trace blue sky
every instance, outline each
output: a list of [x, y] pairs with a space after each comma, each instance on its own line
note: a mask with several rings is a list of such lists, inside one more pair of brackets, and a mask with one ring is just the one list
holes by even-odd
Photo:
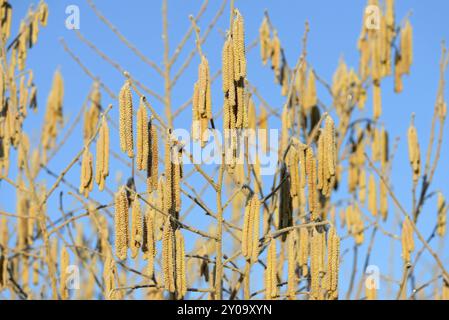
[[[94, 14], [85, 1], [49, 0], [49, 22], [47, 27], [42, 29], [37, 44], [30, 53], [27, 64], [34, 72], [39, 94], [39, 113], [28, 117], [24, 126], [35, 146], [39, 141], [43, 113], [54, 70], [60, 67], [65, 83], [64, 113], [69, 125], [81, 107], [93, 83], [63, 49], [59, 41], [61, 37], [89, 69], [117, 94], [123, 82], [123, 76], [81, 42], [73, 32], [65, 28], [66, 6], [74, 4], [80, 7], [80, 31], [84, 36], [148, 87], [163, 94], [163, 80], [159, 75], [133, 55]], [[388, 130], [391, 143], [396, 137], [400, 139], [391, 177], [395, 192], [406, 210], [411, 208], [411, 172], [408, 163], [406, 135], [411, 113], [416, 113], [416, 125], [423, 154], [427, 144], [438, 83], [438, 67], [442, 40], [449, 40], [449, 30], [447, 23], [448, 2], [443, 0], [425, 1], [396, 1], [396, 18], [398, 22], [409, 13], [414, 32], [414, 61], [410, 75], [404, 78], [404, 91], [399, 95], [394, 93], [392, 77], [382, 81], [383, 109], [381, 120]], [[342, 56], [348, 65], [357, 68], [359, 55], [356, 46], [362, 23], [362, 13], [367, 1], [355, 0], [342, 2], [319, 0], [315, 1], [263, 0], [236, 0], [236, 6], [245, 18], [246, 44], [250, 43], [257, 38], [264, 10], [268, 10], [273, 25], [277, 28], [289, 65], [294, 65], [301, 49], [301, 39], [306, 19], [310, 24], [308, 51], [309, 62], [320, 76], [330, 82], [339, 60]], [[95, 5], [142, 52], [157, 64], [163, 61], [161, 1], [113, 1], [97, 0]], [[263, 96], [272, 106], [280, 108], [284, 101], [278, 86], [273, 83], [273, 74], [269, 67], [262, 67], [258, 46], [248, 53], [248, 80], [258, 87]], [[168, 0], [170, 49], [171, 55], [190, 25], [189, 14], [197, 14], [202, 1], [184, 0]], [[399, 280], [401, 275], [400, 245], [396, 244], [391, 254], [389, 239], [378, 233], [370, 264], [378, 265], [382, 273], [388, 273], [392, 256], [394, 265], [392, 277]], [[211, 66], [212, 75], [220, 67], [223, 34], [229, 23], [228, 5], [203, 48]], [[175, 109], [191, 97], [199, 60], [197, 54], [174, 89], [172, 101]], [[55, 172], [61, 171], [81, 148], [81, 126], [77, 126], [76, 132], [63, 148], [63, 152], [52, 160], [49, 166]], [[448, 141], [443, 146], [440, 163], [431, 191], [440, 190], [449, 198], [447, 164], [449, 160]], [[436, 223], [436, 199], [432, 198], [424, 209], [419, 226], [426, 238]], [[218, 0], [212, 0], [199, 23], [202, 33], [213, 18], [222, 3]], [[340, 283], [343, 297], [346, 292], [352, 260], [352, 251], [345, 254]], [[33, 2], [24, 0], [14, 2], [13, 31], [18, 29], [19, 19]], [[122, 171], [124, 176], [130, 175], [129, 169], [112, 159], [112, 171], [108, 182], [110, 190], [117, 190], [115, 171]], [[389, 219], [383, 227], [398, 235], [400, 230], [394, 220], [399, 214], [390, 199]], [[429, 279], [431, 258], [426, 253], [421, 260], [423, 268], [418, 270], [418, 279]], [[217, 81], [213, 88], [213, 110], [218, 111], [222, 104], [221, 81]], [[195, 45], [191, 36], [173, 69], [173, 76]], [[202, 213], [194, 211], [188, 221], [201, 227], [207, 222]], [[185, 127], [185, 123], [190, 123], [191, 113], [189, 108], [182, 113], [175, 126]], [[103, 92], [103, 105], [114, 104], [111, 116], [117, 118], [117, 103]], [[66, 177], [78, 186], [79, 167], [75, 166]], [[318, 87], [319, 98], [330, 104], [331, 100], [324, 88]], [[15, 201], [1, 203], [2, 210], [14, 212]], [[92, 195], [101, 201], [111, 202], [110, 196], [95, 191]], [[444, 239], [432, 241], [433, 248], [445, 248], [448, 242]], [[366, 243], [359, 251], [359, 278], [366, 247]], [[161, 114], [163, 105], [152, 97], [147, 98]], [[371, 95], [366, 108], [357, 116], [371, 115]], [[2, 192], [14, 197], [14, 192], [8, 185], [1, 184]], [[353, 239], [343, 241], [342, 253], [346, 249], [352, 250]], [[388, 293], [387, 283], [381, 282], [380, 297]], [[446, 250], [440, 250], [441, 257], [446, 264], [449, 258]], [[50, 208], [57, 209], [57, 196], [52, 196]], [[254, 273], [254, 281], [262, 281], [260, 270]], [[198, 189], [203, 182], [199, 175], [198, 182], [191, 182]], [[74, 205], [73, 198], [67, 197], [67, 206]], [[190, 205], [189, 200], [184, 198], [184, 209]], [[279, 122], [270, 122], [271, 127], [279, 126]], [[393, 284], [393, 294], [397, 292], [397, 285]], [[47, 181], [51, 185], [54, 180], [48, 176]], [[364, 234], [367, 242], [370, 231]], [[272, 177], [266, 177], [267, 186]], [[114, 150], [118, 151], [117, 139]], [[335, 200], [342, 194], [337, 193]]]

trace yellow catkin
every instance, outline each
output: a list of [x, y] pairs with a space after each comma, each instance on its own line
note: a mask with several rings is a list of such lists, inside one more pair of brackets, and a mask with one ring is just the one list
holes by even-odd
[[119, 127], [120, 147], [122, 152], [126, 152], [128, 156], [132, 158], [134, 156], [133, 145], [133, 112], [132, 95], [129, 82], [127, 80], [120, 91], [119, 96]]
[[277, 270], [276, 255], [277, 251], [276, 246], [276, 240], [273, 238], [271, 238], [268, 247], [267, 258], [267, 262], [265, 272], [265, 285], [266, 299], [272, 299], [278, 297], [277, 278]]
[[378, 120], [382, 113], [382, 104], [381, 89], [380, 84], [376, 84], [376, 82], [373, 87], [373, 118]]
[[299, 247], [297, 256], [298, 264], [301, 268], [302, 276], [305, 277], [308, 275], [308, 270], [309, 248], [309, 233], [307, 228], [300, 228], [298, 232], [299, 232], [299, 244], [297, 244]]
[[317, 105], [317, 100], [316, 83], [315, 74], [313, 70], [309, 70], [309, 71], [307, 79], [307, 84], [305, 96], [304, 107], [306, 111], [307, 112], [311, 110], [311, 108]]
[[386, 186], [384, 182], [383, 181], [379, 181], [380, 197], [379, 210], [383, 220], [385, 221], [387, 219], [388, 213], [388, 191]]
[[325, 163], [324, 165], [325, 153], [324, 149], [325, 147], [325, 140], [324, 135], [322, 132], [319, 137], [317, 145], [318, 145], [317, 152], [318, 163], [317, 174], [318, 181], [317, 182], [317, 187], [319, 190], [323, 190], [325, 182], [324, 172], [325, 170]]
[[410, 255], [414, 250], [415, 246], [414, 243], [413, 232], [414, 234], [412, 223], [408, 217], [408, 215], [404, 220], [402, 226], [401, 241], [402, 239], [402, 256], [405, 264], [410, 262]]
[[444, 237], [446, 232], [446, 220], [447, 208], [445, 199], [442, 193], [438, 191], [437, 206], [437, 233], [440, 237]]
[[380, 155], [382, 168], [385, 169], [388, 163], [389, 157], [389, 142], [388, 133], [383, 126], [380, 133], [380, 147], [379, 145], [380, 151]]
[[144, 228], [146, 232], [147, 260], [148, 260], [147, 275], [152, 279], [154, 275], [154, 259], [156, 255], [156, 248], [155, 239], [156, 241], [155, 232], [155, 210], [149, 207], [147, 211], [146, 218], [146, 228]]
[[412, 64], [413, 60], [413, 32], [412, 27], [409, 20], [408, 19], [405, 23], [404, 28], [402, 29], [400, 41], [401, 56], [403, 61], [402, 64], [402, 69], [404, 73], [409, 74], [410, 72], [410, 68]]
[[136, 146], [137, 144], [136, 157], [136, 165], [138, 170], [147, 170], [148, 162], [149, 149], [148, 128], [148, 117], [146, 107], [143, 102], [141, 97], [141, 101], [137, 113], [137, 138]]
[[99, 133], [99, 137], [97, 141], [96, 148], [96, 159], [95, 180], [99, 187], [100, 192], [104, 189], [106, 178], [109, 174], [109, 152], [110, 148], [109, 133], [109, 128], [106, 119], [103, 119], [101, 125]]
[[132, 205], [131, 218], [131, 235], [130, 240], [131, 256], [134, 260], [137, 256], [138, 252], [142, 245], [143, 239], [143, 233], [142, 218], [140, 204], [137, 194], [136, 194], [133, 201]]
[[0, 244], [2, 248], [0, 255], [0, 290], [8, 286], [9, 279], [8, 268], [7, 269], [8, 263], [8, 245], [9, 237], [8, 224], [8, 220], [6, 216], [2, 216], [0, 219]]
[[[279, 201], [278, 228], [281, 229], [291, 226], [292, 222], [292, 199], [290, 193], [290, 186], [288, 182], [282, 183], [280, 190]], [[287, 169], [284, 164], [281, 169], [280, 180], [283, 181], [288, 178], [288, 174]], [[281, 237], [282, 241], [286, 241], [285, 240], [287, 236], [284, 232]]]
[[447, 281], [443, 279], [443, 283], [442, 294], [441, 299], [444, 300], [449, 300], [449, 283]]
[[278, 34], [276, 30], [274, 30], [274, 35], [270, 45], [271, 47], [271, 59], [272, 69], [274, 70], [275, 74], [275, 79], [277, 83], [280, 76], [281, 66], [282, 52], [280, 41]]
[[129, 207], [127, 195], [126, 191], [124, 186], [120, 188], [120, 189], [115, 196], [115, 249], [117, 257], [121, 260], [125, 260], [127, 256], [128, 243], [129, 231], [128, 233], [129, 215]]
[[165, 172], [166, 186], [164, 189], [164, 211], [167, 213], [171, 213], [173, 210], [173, 181], [172, 183], [173, 177], [172, 148], [170, 137], [167, 137], [167, 140], [165, 142], [165, 149], [164, 160]]
[[252, 224], [253, 222], [252, 231], [252, 240], [251, 238], [252, 243], [251, 260], [252, 263], [256, 263], [258, 261], [259, 251], [259, 246], [260, 224], [260, 200], [256, 197], [258, 196], [254, 195], [252, 201], [253, 201], [252, 212]]
[[149, 145], [148, 149], [149, 151], [148, 160], [147, 181], [148, 191], [150, 192], [157, 189], [158, 183], [158, 168], [159, 162], [158, 137], [157, 130], [154, 124], [153, 125], [153, 120], [150, 120], [149, 127]]
[[378, 199], [377, 193], [377, 189], [374, 175], [372, 173], [369, 178], [368, 191], [368, 208], [372, 215], [376, 216], [378, 212], [377, 198]]
[[420, 176], [421, 172], [421, 161], [420, 148], [416, 128], [413, 123], [413, 118], [408, 130], [408, 142], [409, 160], [412, 168], [413, 178], [414, 183], [416, 184]]
[[365, 287], [366, 300], [377, 300], [377, 289], [375, 284], [373, 280], [372, 283], [369, 285], [365, 285], [366, 289]]
[[328, 249], [327, 253], [328, 257], [327, 263], [326, 282], [326, 290], [328, 291], [328, 295], [329, 299], [338, 299], [338, 289], [339, 269], [340, 239], [336, 233], [336, 229], [332, 227], [329, 231], [327, 241]]
[[253, 205], [252, 198], [251, 198], [247, 200], [247, 201], [244, 212], [244, 219], [242, 233], [242, 240], [241, 238], [242, 246], [242, 256], [248, 259], [250, 257], [251, 253], [249, 249], [252, 244], [250, 237], [252, 235], [250, 234], [251, 228], [251, 216], [252, 212], [251, 207]]
[[48, 17], [48, 5], [44, 2], [40, 2], [39, 7], [39, 20], [41, 24], [41, 25], [45, 27], [47, 25]]
[[359, 197], [359, 201], [362, 206], [364, 206], [366, 201], [366, 191], [367, 187], [366, 182], [366, 173], [364, 169], [362, 168], [360, 173], [359, 176], [359, 184], [358, 182], [359, 187], [359, 191], [358, 193]]
[[312, 219], [314, 220], [318, 218], [317, 213], [317, 193], [316, 189], [317, 189], [316, 181], [317, 175], [316, 164], [316, 160], [311, 147], [306, 148], [306, 160], [305, 158], [306, 166], [306, 171], [308, 186], [308, 198], [309, 210], [312, 214]]
[[259, 29], [259, 35], [260, 51], [263, 64], [265, 66], [268, 60], [271, 48], [270, 45], [270, 30], [268, 20], [266, 16], [265, 16]]
[[293, 301], [296, 297], [296, 292], [297, 282], [295, 269], [296, 269], [295, 245], [295, 233], [293, 232], [289, 232], [287, 239], [287, 252], [288, 259], [287, 257], [288, 265], [288, 286], [287, 290], [288, 298]]
[[175, 210], [178, 214], [181, 210], [181, 183], [183, 171], [182, 153], [182, 149], [178, 149], [176, 156], [177, 157], [176, 161], [176, 164], [174, 165], [173, 180], [172, 179], [174, 194], [174, 204]]
[[81, 167], [80, 184], [79, 188], [79, 192], [85, 196], [86, 197], [88, 197], [90, 191], [92, 191], [93, 187], [94, 180], [93, 171], [93, 158], [91, 153], [87, 147], [86, 147], [83, 153]]
[[312, 232], [311, 243], [311, 272], [310, 276], [311, 280], [310, 291], [310, 297], [312, 300], [316, 300], [320, 298], [320, 282], [321, 278], [320, 271], [323, 267], [322, 262], [322, 254], [323, 256], [322, 248], [323, 250], [322, 243], [322, 237], [320, 232], [314, 228]]
[[116, 282], [117, 270], [114, 260], [109, 252], [107, 253], [106, 258], [104, 262], [103, 276], [104, 286], [104, 295], [106, 300], [114, 300], [120, 298], [120, 290], [114, 290], [116, 286], [115, 283]]
[[173, 294], [175, 291], [175, 283], [174, 274], [175, 270], [174, 259], [174, 234], [172, 226], [171, 220], [167, 218], [164, 226], [162, 248], [162, 262], [164, 277], [165, 289]]
[[186, 271], [185, 260], [185, 249], [184, 238], [182, 234], [180, 229], [177, 229], [175, 233], [176, 249], [176, 284], [177, 298], [182, 299], [185, 295], [187, 291]]
[[237, 9], [235, 11], [236, 15], [233, 24], [233, 32], [234, 50], [236, 65], [237, 66], [235, 76], [235, 81], [239, 80], [238, 78], [246, 78], [246, 68], [245, 45], [245, 38], [244, 21], [243, 17]]
[[402, 65], [403, 65], [401, 57], [399, 53], [396, 53], [395, 55], [395, 59], [394, 78], [394, 91], [397, 93], [401, 93], [403, 90], [402, 71]]
[[47, 151], [54, 147], [57, 134], [58, 134], [58, 127], [62, 126], [63, 122], [63, 109], [64, 87], [63, 79], [61, 74], [59, 70], [57, 70], [54, 75], [53, 80], [52, 87], [47, 99], [47, 104], [44, 119], [44, 126], [42, 131], [42, 135], [41, 139], [44, 150], [43, 155], [43, 162], [46, 162]]
[[335, 131], [335, 127], [333, 119], [329, 116], [327, 116], [325, 122], [325, 145], [327, 153], [327, 164], [330, 176], [334, 176], [336, 172], [336, 162], [337, 156], [336, 152]]
[[66, 301], [69, 297], [69, 292], [67, 286], [67, 279], [68, 269], [67, 271], [70, 262], [69, 259], [69, 255], [65, 246], [63, 246], [61, 250], [60, 257], [60, 291], [61, 299]]

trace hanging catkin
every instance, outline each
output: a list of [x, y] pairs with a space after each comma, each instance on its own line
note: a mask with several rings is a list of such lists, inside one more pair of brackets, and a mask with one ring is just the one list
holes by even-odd
[[308, 73], [307, 81], [307, 85], [305, 95], [304, 104], [304, 108], [306, 112], [309, 112], [312, 108], [313, 107], [317, 105], [317, 99], [316, 84], [315, 73], [310, 69]]
[[9, 282], [8, 263], [9, 263], [8, 254], [9, 249], [8, 248], [9, 235], [8, 226], [8, 220], [6, 216], [2, 216], [0, 219], [0, 244], [2, 248], [0, 255], [0, 291], [7, 286]]
[[322, 237], [319, 231], [314, 228], [312, 229], [311, 246], [311, 265], [310, 263], [311, 272], [310, 276], [311, 280], [310, 291], [310, 297], [312, 300], [316, 300], [320, 298], [320, 280], [321, 278], [320, 271], [323, 267], [322, 260], [323, 251], [322, 253], [323, 246], [322, 248]]
[[300, 193], [301, 185], [299, 169], [299, 157], [297, 147], [292, 145], [289, 149], [287, 154], [286, 161], [290, 178], [290, 195], [292, 199], [293, 209], [295, 210], [300, 207]]
[[336, 163], [337, 157], [336, 148], [335, 131], [335, 127], [333, 119], [328, 115], [325, 120], [325, 130], [324, 132], [326, 153], [328, 173], [330, 176], [334, 176], [336, 172]]
[[176, 249], [176, 285], [177, 299], [182, 299], [185, 295], [187, 291], [186, 273], [185, 260], [185, 249], [184, 238], [182, 234], [180, 229], [177, 229], [175, 233]]
[[375, 120], [380, 118], [379, 117], [381, 116], [382, 112], [382, 104], [381, 89], [380, 84], [376, 84], [376, 82], [373, 86], [373, 117]]
[[175, 269], [174, 253], [175, 255], [174, 248], [174, 234], [171, 221], [167, 218], [165, 223], [163, 232], [162, 253], [162, 262], [164, 278], [165, 288], [168, 292], [175, 293], [175, 282], [174, 275]]
[[277, 31], [278, 30], [274, 30], [274, 35], [271, 41], [270, 48], [271, 46], [271, 57], [270, 55], [272, 68], [274, 70], [276, 83], [278, 83], [280, 76], [281, 68], [282, 50], [279, 37]]
[[90, 191], [92, 191], [93, 187], [94, 180], [93, 173], [93, 158], [91, 153], [88, 148], [89, 147], [85, 147], [82, 158], [81, 169], [80, 181], [79, 192], [82, 194], [86, 197], [88, 197]]
[[129, 205], [126, 190], [123, 185], [119, 190], [115, 196], [115, 248], [116, 254], [119, 260], [125, 260], [127, 256], [128, 243], [129, 213]]
[[252, 240], [251, 262], [255, 264], [258, 260], [259, 252], [259, 245], [260, 223], [260, 206], [261, 204], [259, 199], [254, 195], [252, 200], [253, 202], [252, 211], [252, 235], [251, 242]]
[[287, 257], [288, 265], [288, 285], [287, 292], [289, 300], [294, 300], [296, 297], [296, 289], [297, 285], [296, 272], [296, 268], [295, 245], [295, 231], [289, 231], [287, 239], [287, 253], [288, 259]]
[[306, 165], [306, 171], [308, 186], [308, 198], [309, 210], [312, 215], [312, 220], [316, 220], [318, 218], [317, 197], [317, 186], [316, 181], [317, 175], [316, 164], [316, 160], [311, 147], [306, 148], [306, 157], [305, 161]]
[[69, 294], [67, 284], [68, 280], [67, 278], [68, 270], [67, 270], [70, 263], [69, 260], [69, 255], [65, 246], [63, 246], [61, 250], [60, 257], [60, 292], [61, 298], [62, 300], [66, 300], [69, 298]]
[[437, 233], [440, 237], [444, 237], [444, 236], [446, 232], [446, 220], [447, 208], [444, 196], [441, 192], [438, 192], [437, 205]]
[[299, 228], [299, 243], [297, 243], [298, 249], [297, 258], [298, 264], [302, 271], [301, 272], [302, 276], [305, 277], [308, 275], [308, 269], [309, 247], [309, 233], [308, 229], [303, 227], [304, 228]]
[[266, 299], [270, 300], [278, 296], [277, 279], [277, 274], [276, 251], [277, 253], [276, 244], [276, 240], [273, 238], [271, 238], [268, 246], [267, 259], [266, 267], [265, 272], [265, 289]]
[[99, 187], [100, 192], [104, 189], [106, 178], [109, 174], [109, 152], [110, 148], [109, 135], [109, 128], [106, 119], [103, 119], [101, 125], [99, 132], [99, 137], [96, 144], [96, 159], [95, 180]]
[[402, 226], [401, 240], [402, 244], [402, 257], [404, 261], [404, 263], [410, 263], [410, 256], [414, 249], [413, 227], [412, 227], [410, 219], [409, 220], [408, 215], [404, 220]]
[[372, 215], [376, 217], [378, 209], [377, 202], [377, 189], [374, 175], [372, 173], [369, 178], [368, 191], [368, 198], [369, 196], [368, 203], [368, 208]]
[[106, 255], [106, 258], [104, 262], [103, 276], [103, 280], [105, 285], [104, 290], [104, 295], [106, 300], [117, 300], [121, 299], [121, 290], [116, 290], [116, 280], [118, 280], [117, 268], [114, 260], [109, 251]]
[[176, 153], [176, 161], [174, 165], [173, 180], [172, 179], [174, 193], [175, 209], [175, 210], [178, 214], [181, 210], [181, 182], [183, 174], [183, 166], [182, 153], [182, 149], [179, 148]]
[[243, 17], [237, 9], [235, 9], [235, 17], [233, 23], [233, 29], [232, 29], [234, 49], [234, 59], [235, 71], [234, 80], [237, 81], [241, 78], [246, 78], [246, 68], [245, 45], [245, 39], [244, 41], [245, 34], [244, 25], [244, 21]]
[[122, 152], [126, 152], [131, 159], [134, 155], [133, 146], [133, 112], [132, 95], [130, 87], [129, 81], [126, 81], [122, 87], [119, 94], [119, 125], [120, 147]]
[[99, 89], [99, 83], [95, 82], [89, 96], [89, 100], [91, 101], [91, 105], [89, 109], [85, 111], [84, 118], [84, 128], [83, 132], [84, 142], [86, 143], [93, 135], [97, 126], [100, 114], [101, 108], [101, 93]]
[[362, 206], [364, 206], [366, 201], [366, 187], [367, 189], [366, 180], [366, 173], [364, 169], [362, 167], [361, 170], [359, 174], [359, 191], [358, 193], [359, 197], [359, 201]]
[[209, 64], [208, 61], [204, 55], [202, 55], [200, 64], [198, 70], [198, 81], [194, 85], [194, 94], [192, 100], [192, 110], [193, 114], [192, 119], [193, 119], [192, 126], [192, 135], [195, 141], [200, 141], [202, 148], [208, 140], [208, 136], [206, 133], [208, 122], [212, 119], [211, 98], [211, 84]]
[[157, 189], [158, 183], [158, 167], [159, 163], [158, 136], [156, 127], [153, 123], [153, 119], [151, 118], [148, 124], [148, 131], [149, 129], [148, 138], [149, 142], [148, 142], [147, 177], [147, 184], [148, 192], [152, 192], [152, 191]]
[[414, 183], [416, 184], [420, 176], [421, 168], [421, 159], [419, 143], [416, 129], [414, 125], [414, 115], [412, 115], [412, 120], [408, 130], [408, 142], [409, 160], [412, 168], [413, 178]]
[[131, 235], [130, 240], [131, 256], [134, 260], [136, 258], [139, 250], [142, 245], [143, 237], [142, 217], [141, 212], [140, 204], [138, 196], [137, 197], [137, 193], [134, 198], [132, 203], [131, 220]]
[[165, 173], [166, 185], [164, 189], [164, 212], [171, 214], [173, 207], [174, 198], [173, 195], [173, 167], [172, 156], [173, 154], [171, 138], [172, 137], [168, 136], [165, 142], [165, 148], [164, 161]]
[[141, 97], [140, 104], [137, 113], [137, 138], [136, 146], [137, 144], [136, 159], [136, 165], [138, 170], [147, 170], [149, 150], [148, 127], [148, 117], [146, 107], [143, 101], [143, 97]]
[[340, 243], [340, 239], [336, 233], [336, 229], [332, 227], [328, 233], [327, 241], [328, 249], [327, 254], [328, 258], [327, 262], [326, 283], [326, 291], [327, 289], [329, 299], [338, 299], [338, 286], [339, 264]]
[[385, 221], [387, 219], [388, 211], [388, 191], [386, 186], [384, 182], [383, 181], [379, 181], [380, 189], [380, 199], [379, 210], [383, 220]]
[[148, 262], [147, 273], [148, 277], [153, 278], [154, 274], [154, 259], [156, 255], [156, 246], [155, 241], [156, 243], [155, 230], [156, 225], [155, 222], [155, 211], [150, 207], [148, 207], [145, 219], [147, 221], [145, 225], [144, 232], [146, 232], [146, 247], [147, 251], [146, 253]]
[[58, 126], [62, 126], [63, 122], [63, 108], [64, 86], [62, 76], [59, 70], [57, 70], [54, 75], [52, 85], [52, 87], [47, 99], [47, 104], [44, 119], [45, 119], [41, 137], [42, 143], [44, 149], [43, 156], [43, 162], [46, 162], [47, 151], [54, 147], [58, 130]]
[[[285, 164], [283, 164], [281, 169], [280, 180], [285, 182], [281, 186], [280, 190], [279, 201], [279, 215], [278, 229], [283, 229], [288, 227], [292, 225], [293, 218], [292, 217], [292, 198], [290, 192], [291, 188], [290, 183], [288, 179], [288, 174], [287, 169]], [[283, 242], [286, 240], [287, 234], [281, 234], [281, 239]]]
[[244, 212], [244, 222], [242, 232], [242, 254], [248, 261], [251, 257], [252, 249], [252, 229], [253, 231], [252, 224], [252, 215], [254, 210], [253, 209], [254, 202], [252, 200], [254, 196], [251, 196], [247, 201]]
[[265, 16], [259, 29], [259, 35], [260, 51], [263, 64], [264, 66], [267, 63], [271, 49], [270, 44], [270, 30], [267, 17]]
[[402, 71], [407, 74], [411, 73], [410, 72], [410, 68], [412, 64], [413, 60], [413, 32], [412, 27], [409, 20], [406, 20], [404, 27], [401, 33], [400, 42], [401, 53], [402, 65]]

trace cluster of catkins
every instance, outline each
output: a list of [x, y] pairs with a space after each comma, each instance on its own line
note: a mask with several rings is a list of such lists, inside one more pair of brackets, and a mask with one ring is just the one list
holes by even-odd
[[[9, 46], [11, 51], [8, 63], [4, 64], [0, 67], [0, 171], [1, 175], [7, 176], [9, 170], [10, 146], [14, 147], [19, 154], [18, 165], [20, 169], [24, 169], [24, 164], [23, 160], [28, 157], [29, 145], [28, 137], [22, 131], [22, 125], [28, 113], [27, 108], [36, 110], [37, 104], [37, 90], [35, 84], [32, 70], [28, 70], [24, 73], [25, 68], [27, 52], [37, 41], [38, 35], [39, 25], [46, 26], [48, 11], [46, 3], [41, 2], [36, 10], [29, 10], [25, 19], [20, 23], [19, 36], [15, 38]], [[12, 7], [8, 2], [4, 0], [0, 2], [1, 30], [1, 37], [6, 41], [10, 36], [12, 11]], [[62, 90], [61, 86], [52, 90], [53, 91]], [[62, 107], [62, 95], [58, 95], [59, 96]], [[43, 132], [43, 138], [49, 137]], [[36, 151], [34, 157], [38, 157], [37, 150]], [[52, 100], [52, 103], [56, 100], [55, 96]], [[17, 71], [22, 71], [18, 75]]]
[[[125, 260], [129, 248], [133, 259], [137, 258], [140, 249], [143, 253], [143, 258], [148, 261], [147, 274], [150, 278], [154, 278], [154, 261], [156, 254], [156, 241], [162, 240], [162, 261], [165, 289], [174, 294], [179, 300], [187, 293], [185, 264], [184, 239], [177, 219], [181, 208], [181, 191], [180, 187], [183, 172], [182, 167], [182, 149], [172, 137], [170, 128], [165, 132], [165, 148], [164, 161], [165, 171], [159, 178], [158, 173], [159, 154], [157, 129], [152, 117], [148, 118], [147, 107], [145, 97], [141, 96], [137, 116], [136, 154], [134, 151], [133, 122], [133, 106], [130, 80], [127, 80], [121, 90], [119, 96], [119, 129], [121, 150], [131, 158], [135, 158], [137, 170], [147, 171], [147, 187], [148, 195], [147, 199], [140, 197], [131, 185], [122, 186], [115, 196], [115, 249], [117, 257], [121, 260]], [[208, 66], [202, 61], [200, 78], [198, 85], [200, 94], [204, 94], [203, 85], [209, 86]], [[142, 198], [148, 208], [143, 216], [140, 203]], [[129, 210], [131, 210], [131, 228], [129, 231]], [[201, 78], [204, 74], [206, 80], [204, 85]], [[206, 102], [200, 99], [204, 108]], [[209, 114], [207, 119], [211, 119], [209, 104]], [[198, 111], [201, 116], [204, 112]]]
[[224, 95], [223, 118], [223, 126], [226, 144], [225, 150], [228, 151], [226, 155], [229, 173], [235, 169], [238, 146], [240, 143], [237, 130], [248, 128], [248, 103], [245, 90], [246, 68], [245, 43], [244, 34], [244, 21], [239, 11], [235, 10], [234, 18], [232, 27], [228, 34], [223, 47], [222, 58], [222, 77], [223, 83], [222, 87]]
[[[281, 93], [283, 96], [287, 95], [288, 90], [289, 78], [289, 70], [283, 55], [283, 52], [277, 30], [271, 30], [271, 26], [267, 15], [266, 14], [259, 29], [259, 33], [260, 51], [263, 65], [266, 65], [269, 59], [271, 62], [271, 68], [273, 69], [275, 76], [275, 83], [281, 84]], [[271, 35], [273, 32], [273, 38]]]
[[[394, 0], [386, 0], [384, 10], [379, 10], [379, 16], [374, 17], [370, 17], [370, 10], [366, 10], [366, 13], [364, 17], [362, 30], [359, 38], [358, 47], [360, 54], [360, 71], [361, 81], [365, 82], [370, 76], [373, 83], [373, 115], [374, 119], [378, 119], [382, 113], [381, 92], [381, 79], [392, 74], [392, 65], [394, 64], [394, 86], [395, 92], [401, 92], [403, 88], [402, 77], [405, 74], [409, 74], [413, 59], [413, 44], [412, 40], [413, 34], [412, 27], [408, 19], [405, 21], [404, 26], [397, 28], [395, 24], [394, 4]], [[400, 45], [396, 49], [393, 62], [392, 45], [398, 35], [399, 31]], [[380, 8], [378, 0], [370, 0], [368, 5]]]

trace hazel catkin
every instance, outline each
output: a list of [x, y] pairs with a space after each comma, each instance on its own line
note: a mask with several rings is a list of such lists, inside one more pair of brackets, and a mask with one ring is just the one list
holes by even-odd
[[128, 243], [129, 235], [128, 228], [129, 230], [129, 205], [126, 190], [123, 185], [116, 194], [115, 197], [115, 249], [117, 257], [121, 260], [125, 260], [127, 256]]
[[130, 87], [129, 81], [126, 81], [122, 87], [119, 94], [119, 129], [120, 145], [121, 151], [126, 153], [130, 158], [134, 157], [133, 144], [133, 110], [132, 95]]

